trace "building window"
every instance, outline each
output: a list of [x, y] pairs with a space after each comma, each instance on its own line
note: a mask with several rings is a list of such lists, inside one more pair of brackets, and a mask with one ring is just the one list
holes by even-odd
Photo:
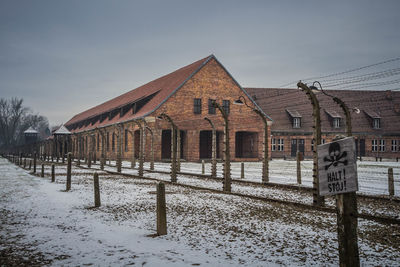
[[273, 138], [271, 140], [271, 151], [276, 151], [276, 140], [277, 139]]
[[334, 118], [333, 121], [333, 128], [340, 128], [340, 122], [341, 122], [340, 118]]
[[222, 105], [223, 109], [227, 115], [230, 113], [230, 101], [228, 100], [223, 100], [223, 101]]
[[374, 118], [373, 121], [373, 128], [376, 129], [380, 129], [380, 118]]
[[293, 120], [293, 128], [300, 128], [301, 126], [301, 118], [297, 117], [294, 117]]
[[278, 139], [278, 151], [284, 151], [284, 139]]
[[212, 99], [208, 99], [208, 114], [214, 114], [216, 113], [215, 106], [214, 107], [213, 102], [216, 101]]
[[380, 141], [379, 139], [379, 151], [381, 152], [385, 152], [385, 140], [381, 139]]
[[374, 139], [373, 141], [372, 139], [372, 150], [373, 152], [377, 152], [378, 150], [378, 140]]
[[391, 148], [392, 152], [396, 152], [399, 151], [398, 144], [398, 140], [392, 140], [392, 143]]
[[124, 141], [125, 151], [126, 153], [128, 150], [128, 131], [129, 130], [125, 129]]
[[195, 98], [194, 101], [194, 114], [201, 114], [201, 99], [199, 98]]

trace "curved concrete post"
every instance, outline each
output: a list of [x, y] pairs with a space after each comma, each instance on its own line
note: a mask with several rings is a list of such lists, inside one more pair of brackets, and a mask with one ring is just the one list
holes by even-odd
[[224, 174], [224, 178], [223, 191], [230, 192], [231, 192], [231, 175], [230, 154], [230, 147], [229, 126], [229, 122], [228, 117], [223, 108], [215, 101], [212, 101], [213, 105], [220, 111], [223, 117], [225, 123], [224, 124], [224, 168], [223, 172]]
[[164, 113], [160, 114], [159, 118], [167, 120], [170, 123], [171, 127], [171, 182], [177, 182], [177, 156], [177, 140], [175, 136], [177, 127], [176, 126], [172, 119], [167, 115], [167, 114]]
[[318, 167], [318, 157], [317, 146], [321, 144], [321, 130], [320, 109], [319, 102], [312, 90], [306, 85], [300, 82], [296, 85], [303, 90], [307, 95], [313, 107], [313, 111], [314, 125], [313, 136], [315, 141], [313, 151], [313, 205], [320, 206], [324, 206], [325, 200], [323, 196], [320, 196], [319, 191]]

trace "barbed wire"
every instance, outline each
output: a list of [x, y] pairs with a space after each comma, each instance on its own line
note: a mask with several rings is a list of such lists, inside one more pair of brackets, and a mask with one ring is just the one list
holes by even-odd
[[[395, 62], [400, 60], [400, 57], [396, 57], [398, 58], [394, 58], [383, 61], [368, 65], [352, 69], [331, 74], [320, 76], [316, 76], [303, 79], [301, 79], [305, 82], [308, 82], [318, 80], [323, 80], [323, 79], [342, 75], [362, 70], [369, 68], [378, 66], [389, 63]], [[287, 87], [291, 85], [295, 85], [296, 84], [298, 80], [292, 82], [284, 84], [278, 87], [279, 88], [283, 88]], [[378, 72], [374, 73], [371, 73], [376, 75]]]

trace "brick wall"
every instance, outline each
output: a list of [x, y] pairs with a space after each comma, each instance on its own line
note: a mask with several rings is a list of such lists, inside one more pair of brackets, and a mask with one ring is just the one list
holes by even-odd
[[[152, 129], [154, 136], [154, 142], [155, 160], [161, 160], [162, 141], [162, 130], [169, 130], [170, 126], [168, 122], [156, 118], [163, 112], [170, 116], [180, 130], [185, 131], [185, 140], [182, 152], [186, 161], [200, 161], [200, 131], [205, 130], [211, 130], [211, 126], [203, 117], [207, 117], [212, 120], [217, 130], [223, 132], [224, 128], [224, 121], [222, 115], [217, 109], [215, 114], [208, 114], [208, 99], [214, 99], [222, 106], [222, 100], [229, 100], [230, 104], [229, 122], [230, 132], [230, 152], [231, 160], [236, 161], [252, 161], [261, 159], [263, 155], [263, 126], [261, 118], [249, 108], [244, 105], [237, 105], [233, 103], [241, 96], [245, 97], [248, 104], [252, 105], [251, 101], [246, 97], [244, 92], [240, 88], [223, 68], [215, 59], [212, 59], [194, 75], [164, 103], [156, 110], [151, 114], [146, 117], [148, 126]], [[235, 133], [239, 131], [245, 131], [254, 132], [259, 136], [256, 138], [256, 144], [257, 157], [253, 158], [235, 158]], [[115, 159], [117, 155], [117, 148], [112, 152], [112, 133], [119, 133], [115, 127], [111, 126], [104, 129], [109, 135], [109, 150], [105, 149], [107, 159]], [[122, 140], [122, 155], [123, 159], [132, 159], [132, 135], [128, 133], [127, 150], [125, 152], [125, 136], [123, 133]], [[131, 123], [124, 123], [124, 129], [135, 130], [136, 134], [135, 145], [137, 154], [139, 143], [138, 126]], [[198, 98], [202, 100], [201, 114], [194, 114], [194, 98]], [[148, 131], [146, 131], [146, 159], [150, 160], [150, 147], [151, 137]], [[220, 156], [223, 156], [223, 135], [221, 133], [219, 139]], [[99, 149], [95, 148], [96, 158], [100, 158], [102, 142], [100, 140]], [[97, 138], [96, 130], [81, 135], [85, 138], [87, 135], [95, 133], [95, 138]], [[115, 147], [117, 144], [117, 139], [115, 139]]]

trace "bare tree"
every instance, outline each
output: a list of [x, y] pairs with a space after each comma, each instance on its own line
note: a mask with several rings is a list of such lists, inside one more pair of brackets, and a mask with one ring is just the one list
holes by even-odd
[[15, 98], [8, 99], [0, 98], [0, 147], [10, 147], [18, 144], [23, 142], [23, 132], [30, 127], [32, 127], [39, 131], [39, 132], [43, 138], [45, 133], [48, 128], [48, 122], [47, 118], [38, 114], [32, 114], [32, 111], [28, 108], [23, 106], [23, 99]]

